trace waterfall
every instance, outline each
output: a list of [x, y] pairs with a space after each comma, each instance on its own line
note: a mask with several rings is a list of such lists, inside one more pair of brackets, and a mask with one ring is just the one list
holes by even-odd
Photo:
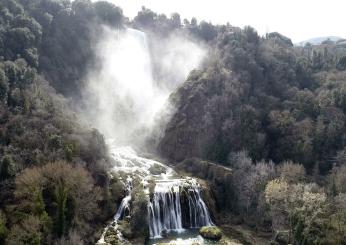
[[[150, 237], [160, 237], [164, 233], [172, 230], [181, 231], [185, 228], [196, 227], [212, 224], [207, 207], [201, 197], [199, 186], [190, 178], [179, 178], [173, 169], [157, 161], [139, 156], [132, 147], [139, 149], [147, 144], [148, 136], [160, 135], [160, 128], [156, 117], [164, 112], [166, 118], [174, 109], [167, 107], [167, 99], [169, 95], [187, 76], [189, 71], [198, 67], [205, 53], [199, 46], [185, 37], [177, 38], [168, 37], [151, 41], [160, 45], [151, 51], [147, 35], [140, 31], [129, 28], [121, 30], [115, 30], [105, 27], [98, 43], [95, 47], [95, 55], [98, 60], [97, 66], [87, 74], [83, 98], [82, 113], [87, 121], [100, 131], [108, 140], [106, 142], [113, 161], [113, 167], [110, 172], [121, 173], [127, 177], [125, 185], [126, 189], [126, 194], [117, 210], [111, 223], [105, 229], [98, 244], [104, 244], [108, 237], [107, 231], [116, 230], [119, 238], [124, 239], [119, 229], [120, 222], [124, 217], [131, 216], [131, 201], [132, 183], [140, 183], [144, 189], [144, 191], [151, 199], [148, 203], [148, 214]], [[185, 227], [185, 211], [189, 204], [189, 227]], [[147, 186], [153, 182], [155, 186], [152, 194]], [[161, 73], [154, 76], [153, 71]]]
[[196, 228], [204, 226], [211, 226], [213, 225], [207, 206], [201, 197], [200, 192], [200, 188], [197, 186], [191, 186], [188, 191], [189, 216], [189, 220], [190, 228]]
[[[114, 217], [112, 222], [105, 228], [100, 238], [97, 242], [96, 244], [99, 245], [105, 244], [105, 236], [107, 231], [112, 227], [116, 229], [117, 229], [119, 220], [130, 214], [130, 210], [131, 192], [133, 187], [132, 183], [132, 179], [129, 175], [126, 180], [125, 187], [126, 195], [122, 200], [120, 205]], [[117, 231], [117, 235], [120, 240], [125, 241], [125, 240], [122, 235], [119, 231]]]
[[[207, 206], [203, 200], [200, 193], [200, 187], [195, 179], [190, 180], [182, 179], [170, 179], [172, 180], [158, 181], [157, 180], [152, 199], [149, 204], [149, 230], [151, 238], [157, 238], [161, 237], [163, 232], [167, 232], [173, 230], [180, 232], [185, 228], [196, 228], [204, 226], [209, 226], [213, 225]], [[182, 198], [187, 198], [189, 207], [188, 210], [188, 222], [191, 227], [183, 227], [182, 222], [183, 217], [181, 204]], [[186, 197], [181, 197], [182, 189], [186, 189]]]
[[149, 204], [149, 225], [150, 237], [155, 238], [160, 237], [163, 231], [176, 230], [182, 230], [182, 216], [180, 198], [180, 181], [176, 181], [172, 180], [174, 181], [170, 181], [156, 182], [156, 184], [153, 199]]

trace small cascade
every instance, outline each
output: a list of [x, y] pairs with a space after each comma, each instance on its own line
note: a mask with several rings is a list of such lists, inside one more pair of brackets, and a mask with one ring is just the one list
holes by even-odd
[[149, 225], [150, 237], [156, 238], [161, 236], [162, 232], [172, 230], [182, 230], [182, 216], [180, 198], [180, 181], [169, 180], [171, 181], [167, 181], [157, 182], [155, 188], [153, 199], [149, 204]]
[[117, 236], [121, 241], [125, 241], [125, 240], [122, 235], [117, 229], [118, 225], [118, 221], [122, 219], [130, 214], [130, 210], [131, 194], [133, 188], [132, 179], [129, 175], [126, 180], [125, 187], [126, 195], [122, 200], [120, 205], [114, 217], [112, 222], [105, 228], [100, 238], [96, 243], [97, 245], [101, 245], [105, 244], [105, 236], [107, 232], [110, 228], [114, 228], [117, 232]]
[[124, 217], [129, 215], [130, 214], [130, 210], [131, 192], [133, 187], [132, 182], [132, 178], [129, 176], [128, 175], [126, 182], [125, 188], [126, 192], [126, 196], [122, 199], [122, 201], [114, 217], [114, 222], [116, 222]]
[[204, 226], [210, 226], [214, 225], [211, 219], [207, 206], [201, 197], [200, 191], [200, 187], [198, 186], [190, 186], [188, 190], [188, 194], [189, 214], [189, 219], [190, 228], [196, 228]]

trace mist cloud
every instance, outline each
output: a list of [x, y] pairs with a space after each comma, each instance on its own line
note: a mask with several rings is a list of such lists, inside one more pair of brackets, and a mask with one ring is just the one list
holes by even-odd
[[160, 41], [151, 36], [149, 41], [146, 34], [135, 29], [117, 30], [104, 27], [103, 35], [101, 35], [95, 49], [98, 67], [88, 72], [86, 79], [86, 84], [83, 94], [83, 100], [85, 107], [83, 114], [90, 124], [98, 129], [108, 138], [113, 138], [118, 146], [140, 144], [155, 125], [155, 114], [163, 113], [169, 95], [179, 84], [183, 82], [191, 70], [198, 67], [206, 53], [201, 47], [185, 37], [173, 36]]

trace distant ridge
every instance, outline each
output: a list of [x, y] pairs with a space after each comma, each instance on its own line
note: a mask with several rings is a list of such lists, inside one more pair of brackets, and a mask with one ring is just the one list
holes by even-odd
[[344, 38], [336, 36], [325, 36], [323, 37], [317, 37], [313, 38], [303, 41], [302, 41], [298, 43], [295, 44], [298, 46], [303, 46], [307, 43], [312, 43], [310, 44], [316, 45], [320, 44], [324, 41], [328, 40], [329, 39], [334, 42], [336, 42], [341, 39], [345, 39]]

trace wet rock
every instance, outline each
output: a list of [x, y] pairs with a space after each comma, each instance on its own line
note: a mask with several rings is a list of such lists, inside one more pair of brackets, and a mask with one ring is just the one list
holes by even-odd
[[201, 228], [200, 228], [199, 232], [202, 237], [206, 239], [215, 240], [220, 240], [222, 237], [222, 232], [218, 227], [214, 226], [206, 226]]

